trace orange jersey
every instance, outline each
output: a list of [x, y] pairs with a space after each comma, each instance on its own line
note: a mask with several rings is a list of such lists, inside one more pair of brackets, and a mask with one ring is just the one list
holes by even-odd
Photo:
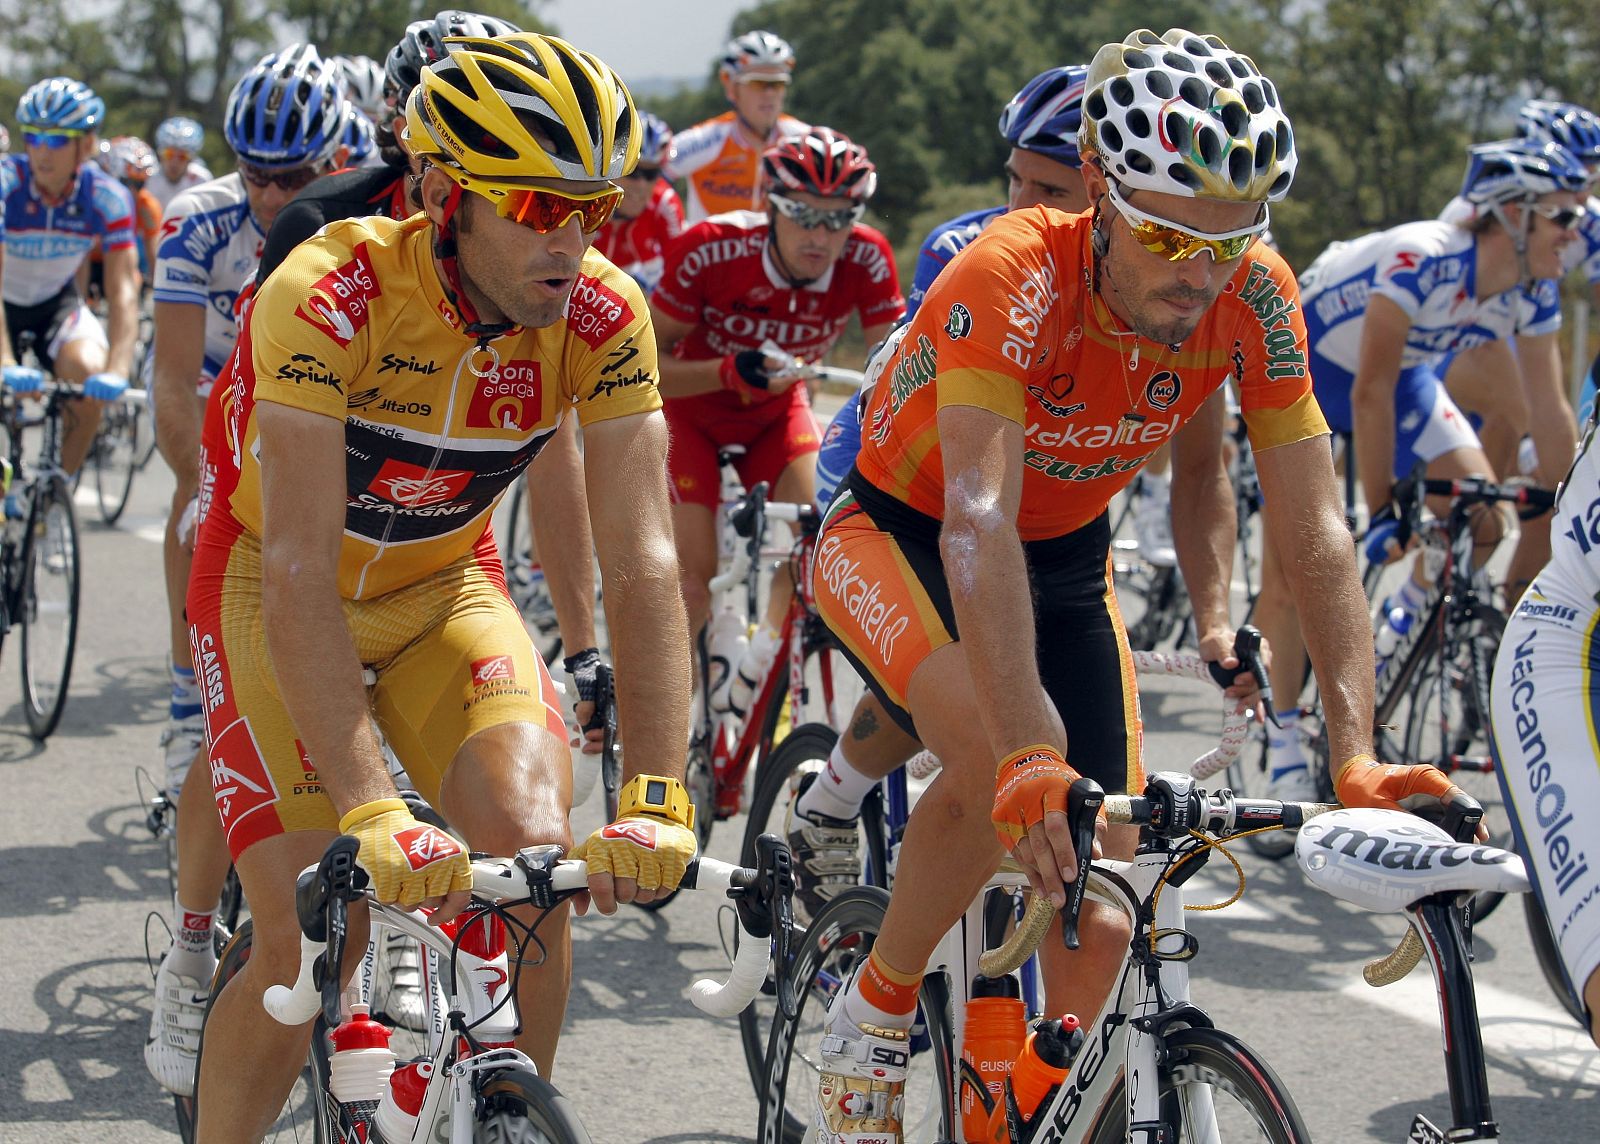
[[1006, 214], [992, 223], [936, 280], [876, 386], [864, 415], [858, 471], [877, 488], [936, 520], [944, 516], [945, 477], [936, 416], [947, 405], [985, 408], [1025, 428], [1024, 471], [1018, 529], [1024, 541], [1065, 535], [1094, 520], [1144, 463], [1190, 419], [1208, 397], [1231, 379], [1237, 383], [1252, 446], [1259, 451], [1328, 432], [1312, 393], [1297, 286], [1285, 261], [1257, 242], [1191, 337], [1175, 349], [1129, 335], [1092, 287], [1091, 217], [1037, 207]]
[[761, 203], [760, 157], [764, 151], [782, 137], [805, 132], [807, 124], [783, 114], [767, 142], [750, 147], [733, 111], [729, 111], [674, 135], [666, 173], [669, 179], [687, 179], [687, 221], [692, 222], [732, 211], [758, 209]]

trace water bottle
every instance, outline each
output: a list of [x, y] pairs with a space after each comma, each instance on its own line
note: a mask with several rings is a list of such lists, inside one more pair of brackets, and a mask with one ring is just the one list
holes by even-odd
[[458, 943], [457, 965], [459, 974], [474, 987], [482, 991], [485, 1012], [493, 1007], [493, 1012], [472, 1027], [474, 1035], [485, 1047], [504, 1047], [513, 1045], [517, 1031], [516, 1002], [508, 996], [511, 988], [504, 922], [488, 906], [474, 901], [454, 919], [439, 926], [440, 930]]
[[713, 615], [707, 631], [708, 669], [711, 711], [715, 714], [727, 714], [730, 709], [728, 704], [734, 671], [743, 658], [748, 641], [747, 624], [742, 614], [732, 606], [724, 606]]
[[[1023, 1005], [1016, 980], [1008, 975], [999, 978], [975, 977], [971, 997], [966, 1003], [962, 1058], [974, 1069], [993, 1099], [1002, 1105], [1006, 1078], [1023, 1047], [1026, 1030]], [[989, 1114], [971, 1086], [963, 1086], [961, 1100], [962, 1140], [983, 1141], [989, 1120]]]
[[763, 624], [745, 646], [742, 656], [738, 661], [728, 690], [727, 709], [740, 719], [744, 718], [757, 691], [776, 659], [780, 644], [781, 633], [774, 632]]
[[331, 1033], [334, 1050], [329, 1062], [330, 1088], [334, 1097], [349, 1109], [353, 1119], [364, 1122], [370, 1120], [387, 1088], [394, 1067], [395, 1055], [389, 1047], [390, 1029], [371, 1019], [366, 1004], [350, 1005], [350, 1017]]
[[[1060, 1018], [1043, 1021], [1028, 1035], [1009, 1077], [1007, 1099], [999, 1101], [989, 1119], [988, 1133], [983, 1139], [993, 1144], [1003, 1144], [1014, 1139], [1013, 1128], [1018, 1130], [1032, 1119], [1051, 1092], [1065, 1080], [1073, 1059], [1082, 1046], [1085, 1036], [1077, 1017], [1068, 1013]], [[1009, 1124], [1010, 1106], [1014, 1103], [1021, 1123]]]
[[399, 1144], [412, 1139], [426, 1094], [426, 1088], [433, 1074], [433, 1062], [427, 1058], [416, 1058], [395, 1067], [376, 1112], [374, 1120], [380, 1139], [391, 1144]]
[[1414, 619], [1403, 607], [1397, 605], [1387, 610], [1375, 636], [1375, 648], [1377, 660], [1381, 663], [1391, 656], [1402, 639], [1408, 634]]

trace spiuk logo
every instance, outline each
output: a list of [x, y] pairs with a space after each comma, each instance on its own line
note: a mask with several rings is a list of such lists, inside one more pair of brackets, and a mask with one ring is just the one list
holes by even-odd
[[647, 850], [656, 850], [656, 824], [645, 822], [626, 820], [610, 824], [601, 829], [601, 837], [608, 839], [621, 839]]
[[382, 294], [364, 244], [356, 245], [351, 260], [337, 267], [312, 284], [308, 297], [296, 308], [296, 316], [319, 330], [341, 346], [348, 346], [357, 332], [365, 326], [370, 316], [370, 300]]
[[461, 847], [447, 834], [427, 825], [419, 825], [394, 835], [413, 871], [418, 871], [435, 862], [453, 857], [462, 853]]
[[514, 679], [513, 658], [509, 655], [499, 655], [478, 660], [471, 663], [472, 680], [474, 687], [480, 687], [499, 681], [510, 681]]
[[465, 489], [473, 474], [468, 470], [431, 470], [391, 458], [385, 462], [368, 487], [368, 491], [388, 501], [410, 507], [423, 507], [453, 500]]

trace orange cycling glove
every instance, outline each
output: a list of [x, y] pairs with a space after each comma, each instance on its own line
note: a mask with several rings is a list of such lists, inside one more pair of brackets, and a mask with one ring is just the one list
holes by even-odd
[[1341, 803], [1348, 807], [1366, 807], [1414, 811], [1420, 807], [1445, 800], [1459, 790], [1442, 771], [1428, 764], [1401, 765], [1380, 763], [1368, 755], [1356, 755], [1346, 763], [1335, 778], [1335, 791]]
[[371, 877], [374, 892], [379, 902], [398, 903], [402, 909], [413, 909], [425, 899], [444, 896], [455, 891], [472, 889], [472, 875], [466, 848], [448, 833], [416, 820], [404, 800], [393, 798], [370, 801], [349, 811], [340, 821], [340, 832], [356, 837], [360, 844], [358, 861]]
[[995, 794], [991, 816], [998, 838], [1009, 853], [1032, 827], [1041, 822], [1049, 811], [1066, 812], [1070, 785], [1080, 777], [1065, 761], [1062, 755], [1047, 744], [1035, 744], [1014, 752], [1004, 759], [997, 770]]

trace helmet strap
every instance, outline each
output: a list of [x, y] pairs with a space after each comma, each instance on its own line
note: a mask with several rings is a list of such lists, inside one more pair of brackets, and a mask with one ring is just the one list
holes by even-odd
[[462, 284], [458, 263], [455, 216], [461, 204], [463, 189], [451, 179], [451, 189], [442, 208], [442, 221], [436, 229], [433, 249], [444, 274], [446, 296], [460, 316], [465, 333], [484, 342], [515, 329], [516, 322], [482, 323]]
[[1504, 211], [1502, 203], [1494, 203], [1491, 207], [1492, 214], [1511, 238], [1517, 258], [1517, 276], [1519, 282], [1531, 282], [1533, 278], [1527, 255], [1528, 239], [1531, 229], [1531, 211], [1527, 209], [1530, 200], [1518, 203], [1521, 207], [1519, 223], [1513, 227]]

